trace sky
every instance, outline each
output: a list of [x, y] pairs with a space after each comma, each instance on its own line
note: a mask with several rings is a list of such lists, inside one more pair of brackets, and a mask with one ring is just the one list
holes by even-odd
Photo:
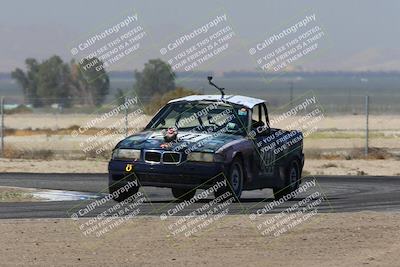
[[[74, 58], [78, 60], [100, 47], [92, 47], [73, 56], [71, 50], [95, 34], [102, 32], [131, 15], [137, 14], [138, 20], [125, 28], [132, 29], [139, 25], [145, 34], [138, 49], [109, 65], [107, 70], [128, 70], [141, 69], [149, 59], [160, 58], [167, 61], [195, 45], [199, 51], [199, 41], [210, 38], [211, 31], [203, 33], [164, 55], [159, 51], [185, 34], [190, 33], [220, 16], [226, 15], [228, 19], [211, 30], [221, 30], [228, 26], [228, 33], [232, 38], [220, 44], [221, 51], [200, 64], [192, 65], [186, 70], [208, 70], [216, 72], [233, 71], [253, 71], [265, 65], [259, 64], [256, 60], [275, 50], [272, 46], [258, 51], [254, 56], [249, 51], [265, 40], [294, 25], [308, 16], [315, 14], [315, 20], [301, 30], [306, 31], [318, 26], [319, 32], [323, 32], [323, 36], [312, 44], [319, 48], [294, 61], [287, 69], [300, 69], [310, 71], [340, 70], [345, 71], [383, 71], [400, 70], [400, 34], [399, 21], [400, 1], [348, 1], [207, 1], [112, 1], [94, 0], [82, 1], [72, 0], [68, 1], [40, 0], [35, 1], [1, 0], [0, 17], [0, 72], [8, 72], [18, 67], [23, 68], [25, 59], [31, 57], [43, 60], [53, 55], [60, 55], [66, 62]], [[296, 37], [300, 32], [288, 34], [277, 43], [285, 45]], [[105, 45], [119, 36], [117, 32], [97, 43]], [[175, 59], [174, 64], [180, 61]]]

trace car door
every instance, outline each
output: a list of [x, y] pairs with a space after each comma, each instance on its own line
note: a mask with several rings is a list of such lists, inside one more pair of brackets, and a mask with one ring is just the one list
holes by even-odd
[[258, 179], [261, 184], [265, 186], [269, 184], [268, 177], [274, 176], [275, 164], [275, 157], [274, 148], [275, 144], [273, 134], [270, 129], [269, 124], [267, 109], [265, 104], [261, 103], [253, 108], [252, 117], [252, 131], [255, 131], [255, 153], [254, 158], [256, 161], [256, 166]]

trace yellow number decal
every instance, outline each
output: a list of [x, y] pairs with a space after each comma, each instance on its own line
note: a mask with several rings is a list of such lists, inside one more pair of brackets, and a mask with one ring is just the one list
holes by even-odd
[[129, 172], [133, 169], [133, 165], [131, 164], [127, 164], [125, 168], [126, 171]]

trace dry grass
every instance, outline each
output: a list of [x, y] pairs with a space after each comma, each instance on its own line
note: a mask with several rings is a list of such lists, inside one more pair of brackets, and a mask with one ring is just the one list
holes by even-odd
[[62, 159], [67, 160], [89, 160], [93, 159], [100, 160], [109, 160], [111, 155], [111, 150], [105, 150], [98, 153], [94, 150], [90, 150], [86, 153], [80, 150], [75, 150], [77, 151], [72, 150], [68, 151], [62, 150], [56, 151], [58, 150], [42, 149], [18, 149], [13, 146], [7, 145], [4, 150], [4, 158], [11, 159], [26, 159], [31, 160], [29, 159], [38, 160], [53, 160], [57, 159], [58, 160]]
[[[75, 125], [66, 128], [52, 129], [48, 128], [36, 129], [29, 128], [21, 129], [17, 129], [9, 128], [5, 129], [5, 135], [8, 136], [17, 136], [21, 137], [25, 136], [44, 135], [48, 136], [57, 135], [62, 135], [67, 136], [71, 135], [72, 131], [78, 131], [80, 127], [81, 126]], [[86, 130], [78, 134], [82, 135], [91, 136], [95, 135], [100, 132], [104, 131], [107, 132], [111, 132], [109, 133], [119, 130], [115, 128], [91, 128]]]
[[32, 190], [20, 188], [6, 187], [0, 187], [0, 202], [11, 202], [30, 201], [34, 201], [39, 199], [35, 199], [31, 193]]
[[394, 155], [390, 153], [385, 149], [376, 147], [370, 147], [368, 151], [368, 156], [365, 156], [365, 154], [364, 149], [353, 149], [351, 153], [352, 158], [361, 158], [363, 157], [367, 159], [388, 159], [394, 157]]
[[84, 158], [82, 159], [96, 159], [103, 160], [101, 159], [108, 160], [110, 159], [111, 151], [109, 150], [103, 150], [99, 153], [98, 153], [94, 150], [90, 150], [84, 154], [86, 155], [82, 157]]
[[322, 167], [325, 168], [334, 168], [338, 167], [336, 164], [332, 163], [325, 163], [327, 164], [323, 164]]
[[[364, 148], [354, 148], [347, 150], [327, 151], [323, 149], [310, 149], [305, 151], [306, 158], [312, 159], [335, 160], [351, 160], [360, 159], [381, 160], [393, 158], [397, 158], [397, 156], [392, 153], [390, 153], [387, 149], [383, 148], [374, 147], [370, 147], [368, 152], [368, 156], [365, 156]], [[327, 168], [335, 166], [327, 166]]]
[[16, 149], [15, 147], [11, 146], [7, 145], [9, 146], [5, 146], [4, 153], [4, 157], [6, 158], [21, 159], [35, 159], [50, 160], [54, 158], [54, 152], [51, 150], [44, 149], [36, 150], [30, 150]]

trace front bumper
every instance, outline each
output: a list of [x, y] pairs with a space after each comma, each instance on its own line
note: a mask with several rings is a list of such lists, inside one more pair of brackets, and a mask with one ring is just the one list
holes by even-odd
[[[130, 161], [116, 160], [111, 160], [108, 165], [109, 177], [109, 185], [114, 184], [123, 185], [132, 180], [138, 179], [140, 186], [149, 186], [173, 188], [192, 188], [196, 187], [205, 189], [210, 187], [217, 181], [223, 179], [226, 167], [223, 163], [190, 162], [185, 162], [178, 165], [170, 164], [152, 164], [139, 161], [134, 162]], [[132, 164], [132, 170], [126, 171], [127, 164]]]

